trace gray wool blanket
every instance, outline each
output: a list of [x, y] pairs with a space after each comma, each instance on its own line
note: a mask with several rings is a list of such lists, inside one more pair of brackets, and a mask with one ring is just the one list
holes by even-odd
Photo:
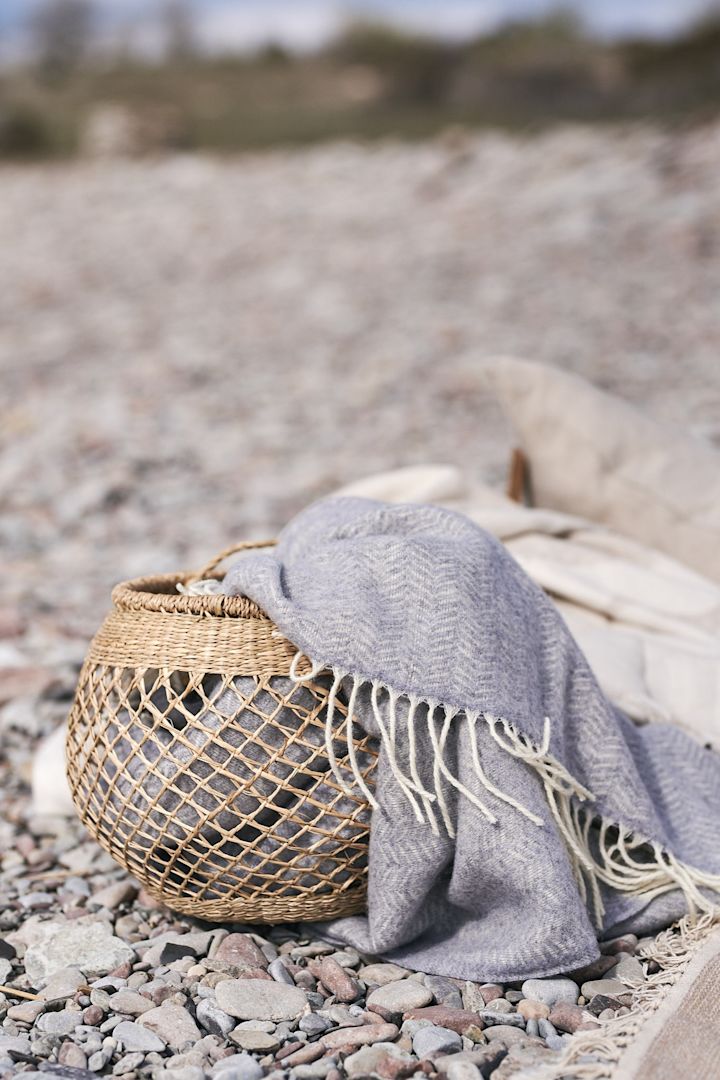
[[271, 553], [248, 553], [226, 574], [224, 591], [253, 598], [318, 671], [329, 669], [333, 680], [327, 719], [328, 759], [333, 769], [334, 701], [344, 701], [357, 727], [377, 737], [380, 753], [373, 791], [366, 790], [360, 768], [339, 770], [335, 781], [346, 790], [357, 784], [372, 804], [368, 914], [323, 924], [325, 935], [426, 972], [467, 979], [509, 981], [575, 969], [598, 957], [598, 938], [628, 931], [649, 933], [683, 915], [713, 909], [720, 891], [720, 758], [669, 725], [636, 726], [603, 695], [585, 659], [551, 601], [495, 539], [461, 515], [430, 506], [382, 504], [355, 498], [338, 498], [314, 504], [288, 525]]

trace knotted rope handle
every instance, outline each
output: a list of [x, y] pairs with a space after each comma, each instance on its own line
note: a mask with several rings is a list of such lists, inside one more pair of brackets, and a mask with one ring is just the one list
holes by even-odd
[[245, 550], [263, 548], [275, 546], [276, 540], [266, 540], [264, 541], [255, 541], [241, 542], [230, 546], [223, 550], [215, 556], [198, 571], [189, 578], [186, 584], [207, 578], [227, 557]]

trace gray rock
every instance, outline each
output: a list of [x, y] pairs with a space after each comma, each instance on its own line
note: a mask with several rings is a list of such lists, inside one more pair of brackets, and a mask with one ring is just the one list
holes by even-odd
[[45, 1013], [37, 1019], [35, 1026], [37, 1030], [47, 1034], [70, 1035], [82, 1021], [82, 1013], [74, 1010], [64, 1009], [59, 1011]]
[[392, 1013], [401, 1013], [428, 1005], [433, 1001], [433, 994], [427, 987], [408, 979], [389, 983], [374, 990], [367, 997], [367, 1007], [375, 1005]]
[[414, 1052], [420, 1059], [429, 1058], [439, 1055], [462, 1051], [463, 1047], [462, 1037], [450, 1029], [429, 1025], [418, 1030], [413, 1037], [412, 1043]]
[[73, 997], [79, 988], [87, 984], [87, 979], [79, 968], [73, 966], [59, 970], [49, 978], [45, 986], [40, 993], [41, 999], [45, 1002], [64, 1000]]
[[493, 1027], [492, 1031], [488, 1033], [488, 1038], [494, 1042], [498, 1042], [507, 1047], [526, 1044], [528, 1037], [525, 1031], [517, 1026], [513, 1026], [507, 1023], [503, 1023]]
[[122, 1021], [114, 1029], [114, 1036], [125, 1051], [146, 1053], [154, 1051], [161, 1052], [166, 1048], [167, 1042], [153, 1031], [135, 1022], [129, 1021]]
[[452, 1061], [451, 1059], [445, 1070], [445, 1074], [448, 1080], [481, 1080], [482, 1074], [477, 1065], [470, 1061], [464, 1060]]
[[253, 1057], [246, 1053], [240, 1053], [220, 1060], [213, 1066], [212, 1071], [213, 1080], [260, 1080], [263, 1074], [263, 1069]]
[[294, 1080], [322, 1080], [333, 1071], [337, 1069], [337, 1062], [333, 1057], [325, 1059], [321, 1059], [311, 1063], [297, 1065], [293, 1067], [291, 1074]]
[[290, 973], [280, 957], [270, 963], [267, 970], [274, 980], [289, 985], [294, 985], [294, 981]]
[[91, 983], [92, 989], [115, 991], [123, 989], [126, 986], [127, 980], [114, 976], [107, 976], [93, 980]]
[[507, 1014], [515, 1012], [513, 1005], [505, 998], [497, 998], [490, 1002], [483, 1011], [488, 1011]]
[[631, 987], [637, 987], [644, 983], [646, 976], [642, 965], [636, 957], [627, 953], [620, 953], [620, 958], [617, 964], [612, 971], [612, 978], [620, 981]]
[[110, 1006], [114, 1012], [126, 1015], [138, 1016], [145, 1013], [153, 1008], [153, 1004], [148, 999], [137, 992], [127, 989], [121, 989], [110, 997]]
[[377, 963], [363, 966], [359, 970], [358, 975], [366, 984], [370, 985], [383, 986], [389, 983], [401, 980], [410, 974], [408, 970], [392, 963]]
[[319, 1034], [330, 1029], [333, 1025], [331, 1020], [316, 1013], [310, 1013], [300, 1018], [298, 1026], [300, 1030], [305, 1032], [310, 1036]]
[[376, 1074], [380, 1065], [389, 1058], [399, 1061], [412, 1061], [411, 1057], [394, 1043], [380, 1042], [375, 1044], [361, 1047], [360, 1049], [346, 1057], [343, 1066], [348, 1077], [365, 1076]]
[[112, 1056], [112, 1050], [102, 1049], [92, 1055], [88, 1061], [88, 1069], [92, 1072], [98, 1073], [105, 1068]]
[[425, 975], [424, 980], [424, 984], [432, 993], [437, 1003], [454, 1008], [462, 1008], [462, 999], [460, 991], [450, 980], [444, 977], [435, 975]]
[[239, 1027], [230, 1032], [229, 1038], [232, 1042], [243, 1050], [263, 1054], [273, 1052], [279, 1048], [280, 1042], [275, 1034]]
[[259, 979], [228, 979], [217, 984], [216, 995], [218, 1006], [228, 1014], [242, 1020], [254, 1019], [280, 1021], [297, 1019], [308, 1007], [306, 993], [297, 987]]
[[124, 942], [113, 935], [110, 925], [103, 920], [82, 918], [71, 921], [49, 920], [35, 928], [36, 941], [27, 949], [24, 960], [26, 972], [31, 983], [43, 983], [60, 970], [72, 966], [78, 968], [89, 977], [103, 975], [122, 964], [133, 959], [133, 950]]
[[201, 1038], [201, 1032], [189, 1012], [181, 1005], [166, 1001], [160, 1006], [147, 1011], [139, 1018], [138, 1023], [143, 1026], [148, 1028], [162, 1039], [171, 1049], [180, 1050]]
[[628, 993], [628, 986], [616, 979], [607, 979], [593, 980], [583, 984], [581, 990], [583, 996], [589, 1001], [597, 994], [612, 997]]
[[133, 1074], [137, 1071], [144, 1061], [144, 1054], [140, 1052], [133, 1052], [126, 1054], [117, 1061], [113, 1068], [113, 1075]]
[[555, 1036], [558, 1034], [557, 1030], [549, 1020], [541, 1017], [537, 1022], [538, 1026], [539, 1035], [546, 1040], [550, 1036]]
[[211, 998], [204, 998], [198, 1005], [196, 1011], [197, 1021], [203, 1029], [215, 1035], [225, 1038], [236, 1025], [236, 1020], [218, 1007], [215, 1001]]
[[18, 897], [19, 904], [26, 910], [36, 911], [39, 910], [46, 910], [52, 906], [55, 901], [54, 895], [47, 892], [36, 891], [27, 893]]
[[235, 1026], [239, 1029], [261, 1031], [269, 1034], [274, 1033], [280, 1033], [278, 1037], [285, 1038], [286, 1034], [290, 1034], [290, 1026], [286, 1023], [278, 1025], [270, 1021], [252, 1020], [244, 1021]]
[[559, 1002], [565, 1002], [571, 1004], [577, 1004], [579, 993], [577, 985], [573, 980], [563, 977], [554, 977], [543, 979], [528, 979], [522, 985], [522, 994], [527, 998], [544, 1003], [550, 1007]]
[[104, 907], [114, 911], [122, 904], [132, 900], [137, 895], [138, 887], [133, 881], [122, 881], [109, 884], [93, 894], [88, 902], [88, 907]]
[[567, 1036], [561, 1036], [556, 1033], [555, 1034], [549, 1033], [545, 1038], [546, 1045], [550, 1049], [559, 1051], [563, 1049], [567, 1041]]

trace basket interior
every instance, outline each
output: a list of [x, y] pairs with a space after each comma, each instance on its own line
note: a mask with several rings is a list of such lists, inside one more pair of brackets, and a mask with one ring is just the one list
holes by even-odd
[[[74, 799], [85, 824], [107, 850], [154, 893], [212, 902], [237, 897], [248, 902], [324, 896], [364, 887], [367, 870], [369, 808], [361, 798], [342, 790], [329, 767], [325, 741], [325, 714], [329, 682], [324, 676], [300, 685], [283, 675], [235, 676], [87, 662], [83, 669], [69, 726], [68, 771]], [[353, 776], [347, 764], [347, 718], [339, 702], [332, 746], [349, 788]], [[373, 739], [355, 739], [357, 760], [365, 777], [370, 780], [377, 760]]]

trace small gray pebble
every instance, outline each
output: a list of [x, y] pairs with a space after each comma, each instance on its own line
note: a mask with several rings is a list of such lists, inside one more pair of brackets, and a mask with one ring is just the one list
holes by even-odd
[[237, 1021], [219, 1008], [212, 999], [202, 999], [198, 1005], [196, 1011], [196, 1018], [201, 1027], [207, 1032], [224, 1038], [236, 1025]]
[[91, 1056], [88, 1061], [88, 1069], [92, 1072], [98, 1072], [102, 1070], [109, 1061], [112, 1056], [112, 1051], [100, 1050]]
[[332, 1022], [316, 1013], [311, 1013], [302, 1017], [299, 1023], [299, 1029], [311, 1036], [324, 1032], [333, 1027]]
[[241, 1053], [219, 1060], [212, 1069], [213, 1080], [260, 1080], [263, 1074], [263, 1068], [250, 1054]]
[[413, 1050], [420, 1059], [443, 1054], [452, 1054], [462, 1050], [462, 1040], [460, 1035], [455, 1032], [445, 1028], [430, 1025], [417, 1031], [413, 1038]]
[[550, 1034], [545, 1037], [546, 1044], [550, 1050], [562, 1050], [565, 1045], [565, 1040], [556, 1034], [554, 1035]]
[[294, 985], [294, 981], [287, 968], [280, 958], [278, 958], [271, 961], [268, 967], [269, 973], [275, 981], [285, 983], [289, 985]]

